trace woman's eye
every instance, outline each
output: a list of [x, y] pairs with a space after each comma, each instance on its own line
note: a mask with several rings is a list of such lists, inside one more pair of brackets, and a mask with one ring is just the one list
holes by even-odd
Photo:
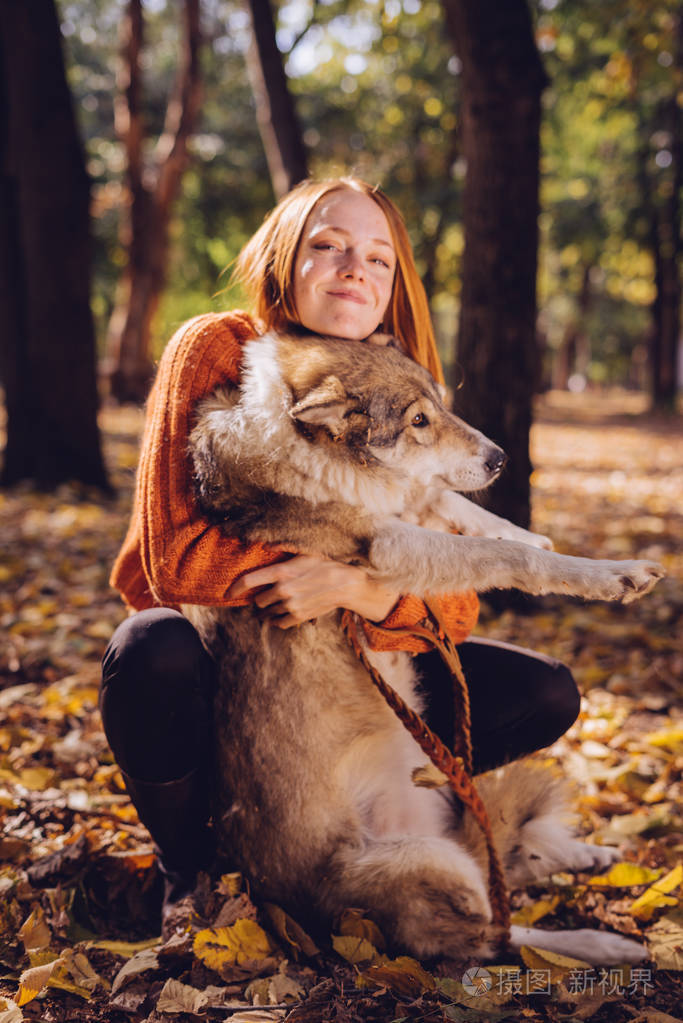
[[415, 415], [412, 419], [410, 425], [414, 427], [425, 427], [430, 424], [428, 419], [424, 413], [420, 412]]
[[389, 264], [383, 259], [379, 257], [373, 257], [371, 261], [377, 264], [388, 269], [389, 269]]

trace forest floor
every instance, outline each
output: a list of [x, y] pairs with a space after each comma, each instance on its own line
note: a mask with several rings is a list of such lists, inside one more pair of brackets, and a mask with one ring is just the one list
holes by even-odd
[[650, 596], [626, 608], [549, 597], [500, 613], [485, 603], [478, 632], [548, 652], [570, 664], [585, 696], [579, 722], [545, 755], [577, 782], [579, 820], [590, 841], [621, 845], [622, 865], [602, 877], [564, 874], [512, 896], [516, 919], [550, 927], [609, 928], [647, 941], [651, 959], [638, 967], [602, 970], [527, 949], [477, 973], [482, 994], [456, 967], [381, 956], [382, 937], [371, 923], [349, 914], [319, 949], [280, 909], [252, 905], [238, 875], [224, 875], [217, 887], [200, 886], [186, 932], [163, 946], [157, 934], [160, 883], [147, 833], [130, 805], [103, 736], [97, 710], [98, 660], [123, 611], [107, 583], [108, 571], [127, 524], [141, 418], [134, 409], [104, 410], [102, 424], [107, 460], [119, 496], [107, 499], [70, 486], [47, 496], [22, 487], [0, 495], [0, 623], [4, 632], [0, 663], [0, 1021], [75, 1021], [127, 1023], [230, 1019], [234, 1023], [353, 1021], [573, 1021], [665, 1023], [681, 1016], [683, 965], [683, 628], [683, 421], [648, 417], [634, 395], [548, 395], [541, 401], [532, 439], [534, 529], [552, 536], [559, 551], [605, 557], [647, 556], [661, 561], [669, 573]]

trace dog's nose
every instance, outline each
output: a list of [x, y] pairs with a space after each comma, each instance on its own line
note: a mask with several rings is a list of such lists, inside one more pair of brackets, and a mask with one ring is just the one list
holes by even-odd
[[507, 461], [507, 456], [502, 449], [495, 447], [489, 453], [484, 464], [486, 469], [492, 476], [497, 475], [500, 473]]

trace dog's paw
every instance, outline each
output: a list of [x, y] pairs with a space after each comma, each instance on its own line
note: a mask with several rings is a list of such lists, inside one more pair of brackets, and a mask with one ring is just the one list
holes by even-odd
[[522, 543], [528, 546], [544, 550], [552, 551], [554, 546], [552, 541], [549, 537], [526, 530], [520, 527], [516, 527], [511, 523], [505, 523], [503, 527], [491, 534], [494, 538], [499, 539], [510, 540]]
[[655, 562], [640, 560], [604, 562], [595, 563], [596, 575], [591, 578], [586, 596], [628, 604], [649, 592], [666, 573], [662, 566]]
[[602, 871], [621, 859], [618, 848], [606, 846], [592, 845], [578, 839], [572, 839], [562, 851], [566, 853], [564, 869], [571, 871], [579, 871], [592, 873]]

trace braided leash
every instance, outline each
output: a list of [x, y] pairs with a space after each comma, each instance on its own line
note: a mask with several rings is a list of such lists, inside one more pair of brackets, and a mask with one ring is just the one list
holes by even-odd
[[[379, 691], [430, 760], [445, 776], [451, 788], [466, 808], [472, 812], [484, 835], [488, 854], [489, 888], [493, 922], [501, 928], [503, 947], [507, 944], [510, 927], [510, 910], [508, 893], [501, 864], [494, 842], [488, 814], [472, 780], [472, 748], [471, 744], [469, 695], [460, 660], [454, 645], [442, 629], [443, 639], [438, 626], [438, 614], [431, 608], [427, 624], [404, 630], [425, 640], [437, 649], [449, 668], [454, 679], [454, 694], [456, 702], [456, 735], [453, 754], [429, 728], [420, 716], [407, 705], [370, 662], [358, 638], [357, 617], [348, 610], [343, 613], [341, 622], [343, 630], [353, 650]], [[395, 637], [397, 630], [384, 630], [373, 623], [372, 627]]]

